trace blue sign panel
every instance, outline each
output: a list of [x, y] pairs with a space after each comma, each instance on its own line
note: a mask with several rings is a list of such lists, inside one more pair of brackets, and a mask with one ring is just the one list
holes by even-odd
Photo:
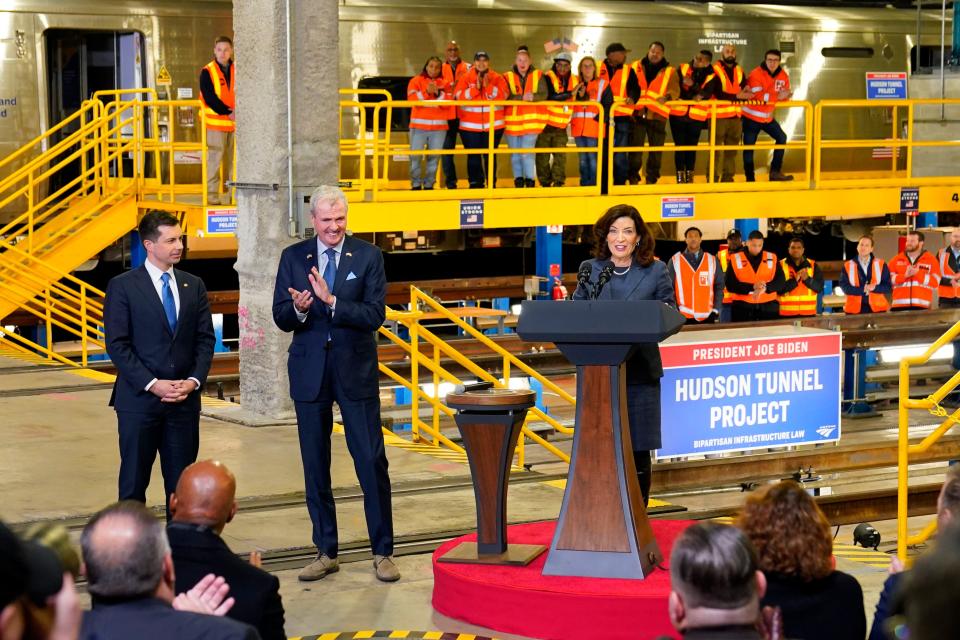
[[866, 72], [866, 99], [871, 100], [894, 99], [907, 99], [907, 74], [904, 72]]
[[910, 215], [917, 215], [919, 208], [919, 188], [915, 187], [902, 187], [900, 197], [900, 212]]
[[697, 455], [838, 441], [840, 437], [840, 335], [820, 335], [661, 346], [665, 373], [661, 381], [662, 447], [657, 453], [657, 458]]
[[460, 202], [460, 228], [482, 228], [484, 225], [484, 200], [464, 200]]
[[228, 209], [208, 209], [207, 214], [206, 234], [235, 234], [237, 230], [237, 208], [230, 208]]
[[662, 197], [662, 209], [661, 216], [664, 218], [693, 218], [694, 214], [694, 197]]

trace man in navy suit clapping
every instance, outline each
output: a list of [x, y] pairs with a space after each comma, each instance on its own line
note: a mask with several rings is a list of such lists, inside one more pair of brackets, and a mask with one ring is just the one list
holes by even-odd
[[375, 245], [345, 235], [347, 223], [347, 201], [340, 189], [321, 185], [313, 194], [309, 203], [316, 236], [290, 246], [281, 255], [274, 293], [273, 314], [275, 323], [281, 330], [294, 333], [287, 357], [290, 393], [295, 405], [305, 480], [307, 505], [313, 527], [313, 541], [319, 551], [316, 559], [298, 574], [301, 581], [317, 580], [338, 570], [338, 547], [336, 515], [330, 475], [333, 401], [339, 405], [348, 446], [364, 496], [364, 507], [377, 578], [391, 583], [401, 577], [393, 559], [393, 532], [390, 481], [381, 427], [376, 333], [384, 320], [386, 283], [382, 253]]
[[211, 365], [215, 339], [206, 289], [198, 277], [174, 268], [183, 254], [182, 230], [176, 217], [164, 211], [150, 211], [141, 220], [137, 229], [148, 257], [144, 265], [113, 278], [107, 287], [104, 310], [106, 348], [118, 372], [110, 402], [117, 412], [121, 462], [119, 474], [119, 499], [144, 502], [153, 464], [159, 450], [166, 504], [175, 489], [182, 470], [196, 460], [199, 444], [200, 390]]

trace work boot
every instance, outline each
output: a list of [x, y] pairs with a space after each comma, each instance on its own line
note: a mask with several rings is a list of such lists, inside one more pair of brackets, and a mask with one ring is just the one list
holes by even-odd
[[686, 171], [685, 179], [685, 183], [691, 184], [695, 182], [695, 173], [693, 170], [690, 170]]
[[514, 182], [515, 186], [515, 188], [524, 188], [524, 180], [521, 176], [520, 178], [515, 178]]
[[677, 184], [685, 184], [687, 180], [686, 179], [687, 177], [686, 172], [682, 171], [677, 171], [676, 174], [676, 180]]
[[654, 185], [658, 183], [659, 177], [646, 176], [645, 183], [648, 185]]
[[547, 182], [541, 180], [540, 183], [541, 187], [547, 188], [552, 187], [552, 183], [548, 181], [545, 181]]
[[524, 186], [527, 188], [535, 188], [536, 186], [536, 181], [532, 179], [525, 179], [524, 182]]
[[751, 175], [745, 175], [745, 181], [748, 182], [755, 182], [755, 176]]
[[387, 556], [375, 555], [373, 562], [376, 578], [381, 581], [386, 582], [394, 582], [400, 579], [400, 573], [391, 556]]
[[734, 182], [734, 179], [732, 175], [723, 175], [721, 178], [720, 182], [725, 183], [730, 183]]
[[786, 175], [779, 171], [771, 171], [769, 175], [769, 181], [773, 182], [774, 181], [791, 181], [795, 178], [791, 175]]
[[558, 188], [562, 187], [566, 184], [562, 181], [558, 181], [560, 182], [555, 182], [553, 185], [553, 187]]
[[339, 563], [337, 558], [332, 559], [324, 553], [320, 552], [315, 560], [301, 570], [298, 576], [299, 581], [313, 581], [321, 579], [327, 575], [339, 571]]

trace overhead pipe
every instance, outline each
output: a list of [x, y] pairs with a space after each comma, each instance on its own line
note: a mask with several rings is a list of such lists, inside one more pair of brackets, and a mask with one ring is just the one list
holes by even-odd
[[298, 234], [296, 214], [294, 207], [294, 176], [292, 99], [292, 73], [291, 50], [291, 0], [285, 0], [285, 37], [286, 53], [285, 57], [286, 67], [286, 105], [287, 135], [287, 165], [288, 215], [288, 233], [292, 238]]

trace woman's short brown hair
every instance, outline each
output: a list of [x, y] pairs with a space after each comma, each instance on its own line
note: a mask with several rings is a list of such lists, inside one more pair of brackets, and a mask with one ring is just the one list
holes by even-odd
[[758, 554], [760, 569], [765, 572], [773, 572], [797, 577], [806, 582], [827, 576], [833, 571], [832, 554], [832, 537], [828, 520], [810, 495], [796, 482], [789, 480], [766, 486], [749, 496], [737, 519], [736, 523], [750, 539]]
[[595, 246], [594, 255], [601, 260], [610, 260], [611, 254], [607, 241], [609, 231], [614, 222], [621, 217], [627, 217], [632, 219], [635, 225], [638, 236], [638, 241], [633, 252], [634, 261], [645, 267], [650, 265], [655, 260], [654, 253], [655, 241], [636, 208], [626, 204], [620, 204], [612, 207], [605, 212], [594, 225]]

